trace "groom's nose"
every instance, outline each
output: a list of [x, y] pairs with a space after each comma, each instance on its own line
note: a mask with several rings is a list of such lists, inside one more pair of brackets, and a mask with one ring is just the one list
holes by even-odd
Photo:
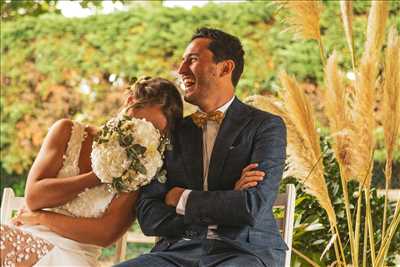
[[180, 73], [181, 75], [187, 73], [188, 71], [188, 65], [186, 61], [184, 59], [179, 66], [178, 70], [177, 70], [179, 75]]

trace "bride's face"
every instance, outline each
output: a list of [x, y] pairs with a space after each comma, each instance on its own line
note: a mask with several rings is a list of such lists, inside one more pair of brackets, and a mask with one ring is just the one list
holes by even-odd
[[131, 108], [127, 111], [127, 115], [131, 117], [133, 117], [141, 119], [146, 119], [146, 120], [151, 122], [161, 133], [165, 133], [167, 125], [167, 119], [162, 111], [160, 106], [158, 105], [153, 105], [151, 106], [146, 106], [135, 108]]

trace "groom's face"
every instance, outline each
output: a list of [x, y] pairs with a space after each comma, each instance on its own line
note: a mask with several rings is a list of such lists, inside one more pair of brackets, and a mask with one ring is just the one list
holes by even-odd
[[187, 102], [201, 107], [205, 102], [219, 91], [215, 89], [218, 87], [218, 64], [213, 61], [213, 53], [207, 48], [211, 40], [207, 38], [197, 38], [192, 41], [185, 50], [178, 72], [183, 81], [185, 89], [185, 93], [184, 97]]

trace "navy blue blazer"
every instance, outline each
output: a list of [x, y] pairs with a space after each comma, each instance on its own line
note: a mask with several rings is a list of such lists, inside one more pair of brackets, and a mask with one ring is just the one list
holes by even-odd
[[[137, 205], [138, 220], [144, 234], [163, 237], [158, 249], [165, 249], [175, 241], [183, 237], [188, 238], [205, 238], [208, 225], [218, 225], [217, 233], [221, 239], [235, 247], [258, 255], [261, 259], [268, 254], [268, 250], [286, 250], [287, 248], [281, 236], [272, 212], [272, 208], [278, 192], [286, 157], [286, 128], [282, 119], [274, 115], [254, 108], [243, 103], [235, 98], [225, 115], [215, 142], [210, 161], [208, 181], [209, 191], [203, 191], [202, 130], [195, 126], [191, 118], [187, 117], [178, 125], [172, 139], [173, 149], [166, 154], [165, 165], [167, 172], [167, 184], [161, 184], [155, 181], [142, 189]], [[249, 164], [259, 162], [259, 169], [266, 173], [265, 179], [255, 187], [246, 190], [238, 191], [233, 190], [236, 181], [240, 178], [242, 170]], [[165, 195], [173, 186], [177, 186], [193, 190], [189, 195], [184, 216], [176, 214], [175, 208], [164, 204]]]

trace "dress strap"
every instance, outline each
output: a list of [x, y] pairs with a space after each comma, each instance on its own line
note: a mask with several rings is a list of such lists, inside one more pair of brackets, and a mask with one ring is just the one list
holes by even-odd
[[[65, 176], [78, 175], [80, 171], [79, 168], [79, 159], [82, 143], [87, 135], [85, 130], [86, 126], [78, 122], [74, 121], [73, 120], [73, 124], [71, 132], [71, 136], [67, 145], [66, 151], [63, 157], [64, 158], [63, 167], [58, 176]], [[66, 171], [69, 173], [64, 173]]]

